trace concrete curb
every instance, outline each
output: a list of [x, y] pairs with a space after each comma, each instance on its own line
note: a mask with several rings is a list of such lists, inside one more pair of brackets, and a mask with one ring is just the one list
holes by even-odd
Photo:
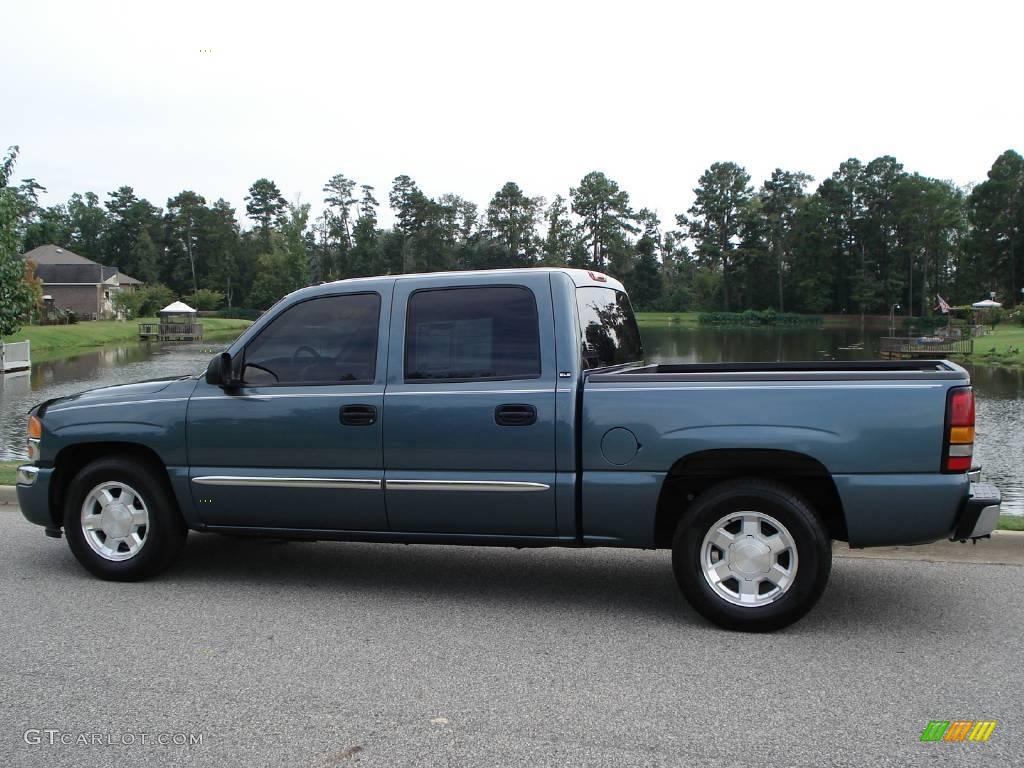
[[839, 542], [833, 543], [833, 555], [837, 557], [869, 559], [890, 559], [932, 562], [947, 562], [989, 564], [1024, 565], [1024, 532], [996, 530], [990, 539], [984, 539], [974, 543], [969, 542], [965, 543], [944, 541], [923, 545], [899, 547], [883, 547], [863, 549], [850, 549], [847, 544]]
[[[884, 547], [864, 549], [850, 549], [847, 544], [839, 542], [833, 544], [834, 557], [861, 559], [887, 559], [935, 562], [1019, 565], [1024, 566], [1024, 532], [1010, 531], [996, 531], [990, 540], [982, 540], [975, 544], [943, 541], [931, 544], [905, 547]], [[17, 509], [16, 487], [0, 485], [0, 507], [13, 511]]]

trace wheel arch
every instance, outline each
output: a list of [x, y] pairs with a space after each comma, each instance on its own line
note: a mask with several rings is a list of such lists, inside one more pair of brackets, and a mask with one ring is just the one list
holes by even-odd
[[61, 449], [54, 458], [54, 473], [50, 484], [49, 503], [49, 511], [55, 527], [61, 527], [63, 523], [63, 508], [68, 490], [72, 480], [86, 465], [98, 459], [113, 456], [124, 456], [145, 464], [152, 468], [165, 483], [171, 499], [175, 499], [166, 465], [158, 454], [152, 448], [140, 443], [113, 441], [74, 443]]
[[841, 499], [830, 472], [822, 463], [810, 456], [794, 451], [767, 449], [715, 449], [693, 453], [682, 457], [673, 464], [662, 485], [658, 500], [655, 521], [654, 541], [657, 548], [670, 548], [678, 519], [692, 500], [708, 488], [724, 481], [744, 477], [761, 477], [785, 484], [806, 499], [821, 516], [827, 526], [831, 538], [843, 541], [848, 540], [846, 521]]

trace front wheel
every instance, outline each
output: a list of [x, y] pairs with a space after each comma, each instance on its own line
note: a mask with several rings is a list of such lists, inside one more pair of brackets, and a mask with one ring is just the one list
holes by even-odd
[[717, 484], [700, 495], [681, 516], [673, 539], [673, 569], [681, 591], [693, 607], [704, 617], [725, 628], [744, 631], [773, 631], [797, 621], [813, 607], [825, 588], [831, 568], [831, 542], [824, 524], [810, 505], [796, 493], [780, 483], [756, 479], [740, 479]]
[[123, 456], [113, 456], [96, 460], [83, 468], [71, 482], [65, 499], [64, 528], [70, 549], [81, 564], [94, 575], [106, 580], [133, 581], [144, 579], [165, 569], [179, 554], [185, 542], [187, 530], [165, 480], [154, 468]]

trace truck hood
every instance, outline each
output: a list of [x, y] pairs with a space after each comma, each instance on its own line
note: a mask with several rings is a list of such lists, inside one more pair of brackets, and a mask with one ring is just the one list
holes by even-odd
[[84, 404], [99, 401], [106, 402], [131, 401], [161, 393], [176, 382], [194, 379], [194, 376], [174, 376], [121, 385], [108, 386], [89, 390], [73, 395], [55, 398], [44, 402], [39, 407], [40, 414], [54, 405], [75, 403]]

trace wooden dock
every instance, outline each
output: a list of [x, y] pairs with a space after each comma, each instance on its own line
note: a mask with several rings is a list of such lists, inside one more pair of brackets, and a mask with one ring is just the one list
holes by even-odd
[[973, 353], [974, 338], [949, 339], [938, 337], [883, 337], [881, 341], [880, 356], [887, 359], [902, 358], [945, 358], [951, 355], [968, 356]]
[[31, 368], [30, 342], [28, 340], [20, 342], [6, 343], [0, 342], [0, 373], [8, 373], [27, 370]]
[[174, 341], [190, 342], [203, 340], [203, 327], [201, 323], [164, 323], [139, 323], [139, 340]]

